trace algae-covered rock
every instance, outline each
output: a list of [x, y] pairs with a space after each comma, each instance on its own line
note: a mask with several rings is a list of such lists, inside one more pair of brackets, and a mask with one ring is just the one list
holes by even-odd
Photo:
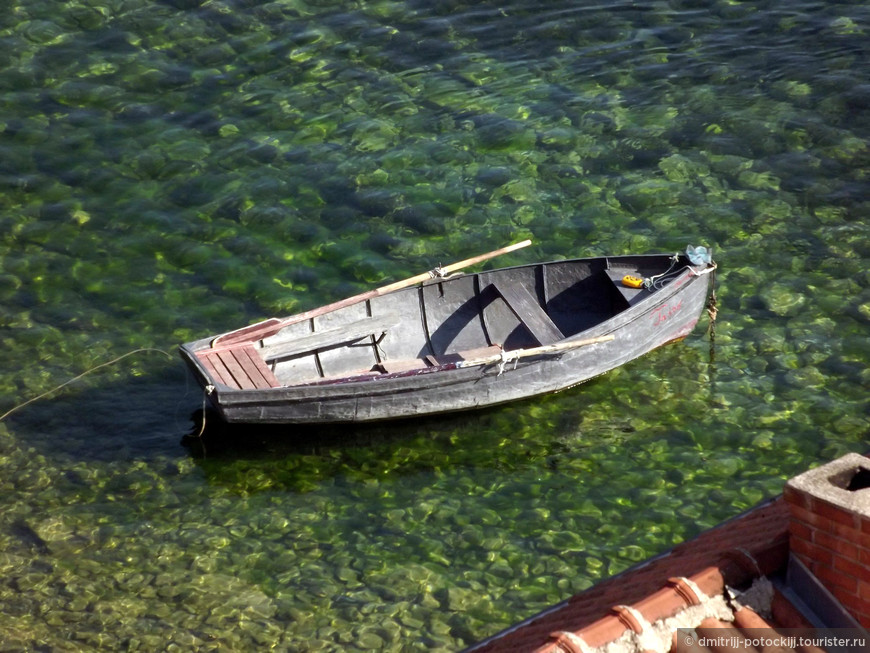
[[773, 283], [760, 290], [760, 296], [767, 308], [778, 315], [785, 316], [794, 316], [800, 312], [806, 302], [806, 296], [801, 292], [793, 288], [781, 283]]
[[10, 648], [171, 649], [397, 650], [405, 645], [457, 651], [495, 632], [778, 492], [783, 478], [863, 444], [866, 427], [868, 285], [864, 187], [867, 138], [859, 119], [869, 96], [854, 60], [862, 45], [862, 14], [853, 6], [795, 7], [788, 15], [746, 3], [684, 2], [554, 13], [551, 5], [493, 8], [452, 1], [363, 3], [100, 0], [61, 3], [16, 1], [0, 17], [0, 283], [4, 411], [133, 348], [177, 343], [312, 306], [530, 236], [535, 247], [486, 266], [581, 256], [684, 250], [687, 243], [714, 246], [719, 315], [713, 339], [700, 324], [687, 338], [568, 393], [453, 419], [342, 430], [331, 440], [324, 429], [243, 429], [226, 443], [197, 437], [198, 449], [177, 444], [203, 397], [176, 364], [124, 359], [14, 413], [0, 425], [0, 486], [10, 518], [0, 525], [0, 639]]
[[697, 163], [687, 157], [677, 154], [659, 160], [659, 167], [665, 175], [670, 181], [684, 183], [709, 175], [710, 171], [706, 165]]

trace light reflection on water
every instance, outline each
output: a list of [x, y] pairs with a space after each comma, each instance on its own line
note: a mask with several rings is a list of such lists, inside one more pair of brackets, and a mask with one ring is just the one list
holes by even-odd
[[536, 246], [504, 264], [573, 255], [682, 250], [687, 243], [711, 245], [719, 264], [715, 358], [701, 324], [691, 337], [573, 391], [484, 413], [351, 430], [242, 429], [182, 442], [201, 399], [178, 365], [142, 356], [15, 414], [0, 429], [1, 523], [0, 641], [10, 646], [82, 644], [93, 648], [228, 647], [454, 649], [476, 641], [779, 491], [783, 479], [818, 462], [867, 447], [867, 322], [870, 317], [866, 215], [867, 114], [865, 7], [839, 3], [726, 2], [491, 4], [388, 2], [106, 2], [20, 3], [0, 17], [0, 224], [0, 292], [4, 394], [10, 407], [125, 351], [142, 346], [165, 347], [272, 315], [315, 306], [368, 287], [532, 236]]

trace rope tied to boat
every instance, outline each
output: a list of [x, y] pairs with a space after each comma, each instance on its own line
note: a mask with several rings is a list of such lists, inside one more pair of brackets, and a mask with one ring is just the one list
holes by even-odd
[[705, 268], [700, 271], [694, 267], [689, 267], [691, 273], [695, 276], [702, 276], [714, 272], [718, 266], [714, 261]]
[[216, 388], [214, 385], [209, 384], [204, 387], [202, 406], [201, 413], [202, 411], [202, 420], [199, 431], [196, 436], [201, 441], [206, 429], [207, 409], [208, 397], [215, 392]]
[[514, 370], [517, 366], [523, 350], [518, 350], [510, 351], [502, 350], [500, 353], [500, 358], [498, 366], [498, 376], [501, 376], [504, 372], [507, 365], [512, 361], [514, 362]]
[[716, 266], [714, 263], [708, 272], [712, 273], [710, 285], [711, 289], [710, 294], [707, 299], [706, 309], [709, 319], [708, 331], [710, 344], [710, 353], [709, 355], [711, 363], [715, 360], [716, 321], [718, 314], [718, 300], [716, 290], [716, 277], [715, 272]]
[[20, 409], [34, 402], [44, 398], [54, 393], [68, 385], [100, 369], [114, 364], [130, 356], [141, 353], [147, 353], [151, 352], [160, 353], [170, 360], [174, 359], [169, 353], [161, 349], [148, 347], [133, 350], [106, 362], [97, 365], [88, 369], [74, 377], [58, 385], [53, 388], [17, 405], [0, 415], [0, 423], [10, 415]]
[[446, 267], [438, 266], [431, 270], [427, 273], [430, 279], [448, 279], [463, 273], [460, 271], [452, 271]]
[[667, 270], [659, 274], [646, 279], [644, 279], [644, 287], [648, 289], [652, 288], [657, 289], [663, 287], [668, 277], [672, 272], [679, 261], [680, 257], [679, 251], [670, 257], [671, 263]]

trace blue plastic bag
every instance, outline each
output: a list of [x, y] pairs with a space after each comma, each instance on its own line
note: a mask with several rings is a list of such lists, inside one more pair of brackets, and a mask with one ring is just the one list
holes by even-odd
[[686, 254], [690, 261], [694, 265], [708, 265], [712, 263], [712, 250], [702, 246], [694, 247], [690, 245], [686, 249]]

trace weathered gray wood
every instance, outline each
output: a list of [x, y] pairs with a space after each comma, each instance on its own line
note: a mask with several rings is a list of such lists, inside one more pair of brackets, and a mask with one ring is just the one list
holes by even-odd
[[[458, 367], [466, 366], [468, 361], [486, 358], [494, 360], [499, 360], [502, 348], [496, 344], [491, 346], [444, 354], [438, 356], [428, 355], [423, 358], [392, 360], [386, 360], [377, 365], [376, 369], [387, 374], [392, 374], [441, 366], [454, 365]], [[480, 362], [475, 364], [484, 364]]]
[[463, 361], [493, 355], [498, 356], [502, 350], [501, 346], [495, 345], [486, 347], [478, 348], [451, 353], [438, 356], [426, 356], [427, 362], [434, 366], [453, 364], [457, 364], [461, 365]]
[[492, 284], [516, 316], [530, 332], [540, 345], [550, 344], [562, 340], [565, 336], [553, 322], [538, 302], [524, 286], [502, 282], [494, 280]]
[[427, 352], [437, 356], [452, 351], [460, 351], [478, 347], [488, 343], [481, 316], [481, 310], [474, 275], [468, 275], [462, 277], [428, 284], [421, 289], [425, 311], [425, 318], [431, 350]]
[[406, 359], [402, 360], [387, 360], [383, 361], [376, 366], [378, 371], [388, 374], [393, 374], [401, 372], [405, 372], [418, 369], [423, 369], [429, 366], [428, 360], [423, 359]]
[[566, 341], [527, 349], [521, 349], [487, 354], [477, 358], [470, 358], [456, 363], [460, 367], [466, 367], [484, 365], [498, 362], [507, 363], [517, 361], [522, 358], [559, 353], [578, 348], [611, 341], [615, 339], [613, 333], [586, 339]]
[[[693, 266], [682, 256], [674, 267], [671, 254], [565, 260], [546, 264], [546, 312], [565, 339], [539, 346], [492, 285], [493, 281], [524, 288], [529, 297], [519, 300], [508, 290], [514, 305], [541, 306], [540, 266], [520, 266], [439, 280], [433, 289], [408, 288], [392, 292], [364, 306], [356, 305], [341, 309], [313, 321], [326, 329], [311, 335], [300, 324], [265, 344], [284, 347], [321, 345], [327, 332], [331, 349], [321, 355], [308, 350], [274, 364], [274, 373], [282, 387], [240, 387], [229, 367], [244, 368], [246, 363], [224, 358], [239, 350], [238, 345], [213, 347], [208, 337], [182, 346], [180, 351], [220, 415], [229, 422], [289, 423], [361, 422], [427, 415], [490, 406], [569, 388], [618, 367], [666, 343], [683, 338], [696, 326], [705, 306], [713, 266]], [[377, 315], [392, 312], [400, 320], [377, 345], [350, 339], [362, 309]], [[658, 284], [627, 301], [609, 275], [618, 271], [648, 278], [663, 274]], [[497, 365], [503, 359], [497, 348], [478, 357], [467, 351], [506, 343], [502, 336], [513, 342], [505, 356], [510, 365]], [[332, 365], [326, 378], [310, 371], [327, 354]], [[471, 306], [484, 314], [484, 328], [463, 328], [477, 318], [468, 316]], [[359, 366], [358, 354], [365, 350], [378, 358], [378, 364]], [[376, 331], [367, 317], [364, 337]], [[528, 324], [530, 311], [520, 308], [521, 317]], [[248, 372], [246, 385], [259, 385]], [[437, 338], [430, 338], [433, 330], [441, 330]], [[430, 348], [430, 339], [442, 349]], [[424, 301], [431, 306], [421, 312]]]
[[436, 277], [445, 276], [490, 259], [512, 252], [530, 245], [532, 241], [528, 239], [487, 253], [482, 254], [399, 281], [323, 306], [279, 320], [273, 317], [260, 323], [219, 335], [212, 340], [213, 347], [243, 339], [249, 341], [263, 339], [276, 333], [280, 328], [303, 321], [386, 294], [415, 285]]
[[380, 359], [404, 360], [421, 358], [432, 352], [428, 345], [426, 322], [424, 315], [423, 288], [414, 287], [370, 300], [371, 314], [396, 313], [402, 316], [399, 324], [390, 328], [378, 348], [386, 353]]
[[337, 347], [358, 341], [370, 335], [378, 337], [390, 328], [399, 323], [399, 316], [394, 313], [377, 316], [367, 317], [345, 325], [320, 332], [316, 332], [303, 336], [299, 336], [285, 342], [280, 342], [264, 346], [260, 351], [261, 357], [267, 362], [298, 355], [317, 350]]

